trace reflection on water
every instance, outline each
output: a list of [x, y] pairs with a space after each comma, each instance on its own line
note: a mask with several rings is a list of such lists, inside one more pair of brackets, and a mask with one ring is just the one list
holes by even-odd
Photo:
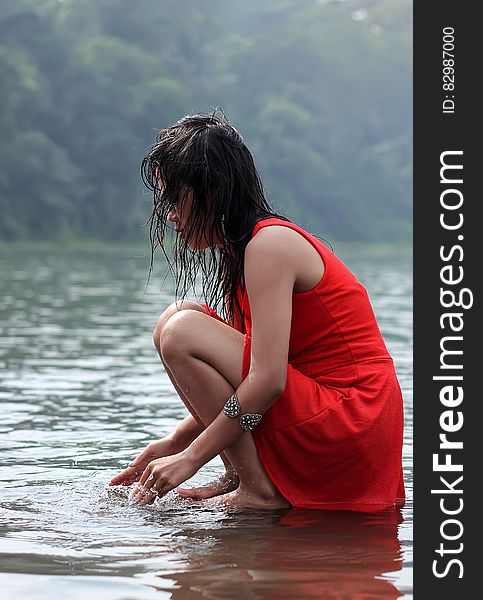
[[204, 598], [237, 598], [236, 592], [248, 586], [252, 597], [267, 598], [398, 598], [402, 595], [388, 578], [381, 578], [382, 574], [399, 568], [401, 557], [400, 545], [397, 538], [397, 527], [402, 521], [401, 511], [397, 509], [371, 516], [352, 513], [327, 513], [323, 511], [296, 509], [281, 513], [255, 514], [239, 511], [218, 522], [216, 529], [185, 529], [179, 533], [180, 543], [176, 545], [180, 553], [185, 555], [189, 568], [181, 572], [164, 573], [157, 584], [151, 583], [159, 589], [170, 589], [164, 580], [176, 581], [177, 588], [172, 597], [178, 599], [187, 598], [190, 590], [202, 590]]
[[[152, 349], [151, 331], [158, 314], [173, 300], [171, 288], [159, 295], [156, 276], [144, 294], [149, 259], [128, 249], [118, 253], [4, 253], [0, 258], [0, 399], [1, 487], [0, 526], [0, 586], [6, 598], [85, 598], [102, 600], [136, 598], [386, 598], [411, 597], [412, 481], [411, 273], [409, 257], [342, 256], [368, 289], [388, 346], [393, 355], [406, 402], [404, 461], [408, 500], [404, 508], [368, 515], [308, 510], [257, 511], [214, 507], [209, 509], [171, 493], [150, 507], [129, 507], [128, 489], [107, 487], [107, 481], [151, 439], [165, 435], [186, 413]], [[217, 457], [193, 477], [192, 484], [203, 483], [219, 473], [223, 465]]]

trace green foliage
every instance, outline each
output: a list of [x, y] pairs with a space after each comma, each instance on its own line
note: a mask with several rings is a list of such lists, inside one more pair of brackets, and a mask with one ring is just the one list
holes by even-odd
[[188, 113], [220, 105], [252, 149], [272, 205], [311, 230], [332, 240], [409, 241], [411, 234], [411, 4], [409, 0], [264, 0], [213, 0], [208, 3], [187, 0], [6, 0], [0, 6], [0, 134], [4, 142], [0, 148], [0, 238], [62, 239], [84, 237], [118, 241], [141, 239], [151, 200], [141, 189], [139, 163], [158, 130]]

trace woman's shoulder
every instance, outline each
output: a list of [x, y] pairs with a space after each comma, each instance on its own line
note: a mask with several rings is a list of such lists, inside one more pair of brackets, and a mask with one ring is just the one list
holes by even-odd
[[245, 255], [245, 265], [249, 264], [254, 269], [263, 270], [263, 265], [270, 265], [274, 276], [281, 273], [280, 269], [293, 273], [294, 278], [293, 293], [301, 293], [315, 289], [318, 285], [322, 285], [322, 280], [326, 272], [326, 265], [325, 252], [320, 249], [321, 242], [297, 226], [291, 227], [275, 223], [269, 227], [263, 227], [252, 238], [247, 247]]
[[266, 220], [256, 224], [251, 237], [247, 245], [247, 251], [261, 250], [266, 251], [274, 250], [283, 252], [286, 248], [287, 243], [292, 243], [297, 240], [300, 236], [296, 229], [291, 227], [292, 223], [288, 222], [282, 225], [279, 221], [270, 223]]
[[253, 230], [252, 236], [247, 245], [247, 249], [254, 250], [272, 251], [284, 253], [289, 252], [293, 252], [314, 246], [323, 256], [327, 253], [333, 253], [315, 234], [309, 232], [305, 229], [292, 221], [275, 218], [271, 218], [258, 222], [255, 226]]

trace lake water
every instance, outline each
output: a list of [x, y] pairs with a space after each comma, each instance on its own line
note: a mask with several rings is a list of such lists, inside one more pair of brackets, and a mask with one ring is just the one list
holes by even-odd
[[[173, 287], [160, 291], [163, 272], [161, 253], [152, 280], [144, 293], [149, 262], [147, 253], [127, 248], [117, 252], [16, 252], [2, 250], [0, 257], [0, 400], [1, 410], [0, 433], [0, 587], [2, 598], [120, 600], [213, 598], [288, 599], [322, 598], [333, 599], [412, 598], [412, 285], [411, 256], [392, 253], [384, 256], [361, 252], [338, 252], [368, 290], [385, 340], [394, 358], [405, 401], [404, 469], [408, 498], [404, 508], [372, 515], [301, 509], [265, 511], [202, 507], [171, 492], [151, 506], [137, 507], [128, 505], [128, 488], [107, 488], [107, 482], [151, 440], [165, 435], [187, 414], [153, 348], [151, 334], [157, 317], [173, 299]], [[218, 457], [202, 468], [190, 483], [205, 483], [223, 471]]]

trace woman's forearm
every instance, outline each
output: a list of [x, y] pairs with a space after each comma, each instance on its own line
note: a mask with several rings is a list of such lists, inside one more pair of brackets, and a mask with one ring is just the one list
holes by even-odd
[[171, 440], [173, 444], [177, 449], [182, 450], [186, 448], [201, 434], [205, 427], [199, 423], [190, 413], [189, 415], [182, 420], [173, 430], [168, 436]]
[[[222, 410], [220, 413], [204, 431], [192, 441], [186, 451], [199, 468], [235, 442], [239, 437], [245, 433], [240, 424], [240, 419], [227, 417]], [[241, 407], [241, 414], [250, 413], [265, 413], [282, 392], [276, 387], [272, 385], [270, 380], [248, 375], [236, 391]]]

